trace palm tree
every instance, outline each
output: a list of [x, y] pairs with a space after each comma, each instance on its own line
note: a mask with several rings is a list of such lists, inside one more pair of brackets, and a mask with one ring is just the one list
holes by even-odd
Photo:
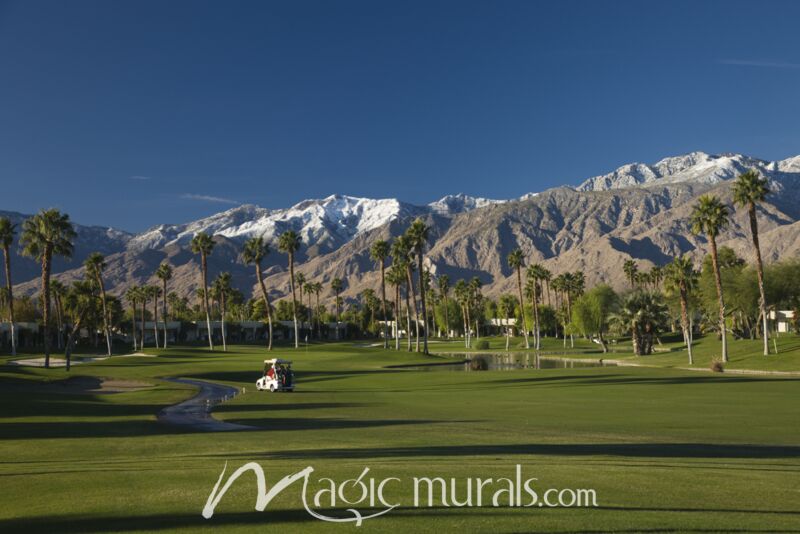
[[395, 265], [393, 260], [393, 264], [386, 273], [386, 279], [390, 285], [394, 286], [394, 328], [395, 350], [400, 350], [400, 326], [401, 314], [400, 289], [404, 282], [405, 278], [405, 274]]
[[541, 348], [540, 341], [540, 327], [538, 307], [538, 282], [545, 279], [545, 269], [539, 264], [534, 264], [527, 268], [527, 277], [531, 284], [532, 303], [534, 316], [534, 346], [537, 351]]
[[388, 349], [388, 322], [387, 311], [386, 290], [385, 261], [389, 253], [389, 246], [387, 241], [381, 240], [374, 242], [370, 251], [371, 258], [376, 261], [379, 265], [381, 276], [381, 292], [382, 310], [384, 325], [384, 349]]
[[423, 259], [425, 247], [427, 243], [429, 232], [429, 227], [419, 218], [412, 223], [407, 232], [410, 245], [414, 249], [417, 259], [418, 281], [420, 290], [421, 304], [424, 328], [423, 349], [424, 354], [429, 354], [428, 345], [428, 319], [425, 295], [425, 287], [424, 278]]
[[49, 369], [50, 351], [50, 282], [52, 259], [54, 255], [67, 257], [71, 256], [73, 249], [72, 241], [77, 235], [71, 223], [67, 214], [63, 214], [55, 209], [44, 210], [24, 221], [21, 242], [23, 249], [23, 254], [40, 261], [42, 270], [41, 280], [43, 311], [42, 315], [43, 323], [45, 367]]
[[294, 328], [295, 348], [299, 348], [299, 334], [297, 318], [297, 300], [296, 295], [294, 266], [295, 258], [295, 254], [299, 249], [302, 243], [302, 239], [296, 232], [289, 230], [280, 235], [278, 245], [279, 250], [287, 254], [290, 273], [290, 285], [292, 296], [292, 305]]
[[462, 278], [456, 282], [454, 289], [455, 296], [461, 306], [465, 343], [466, 348], [470, 348], [470, 313], [471, 291], [467, 283]]
[[638, 265], [633, 259], [629, 259], [624, 262], [623, 270], [631, 286], [631, 289], [634, 289], [636, 280], [636, 276], [638, 272]]
[[468, 293], [470, 316], [472, 315], [471, 310], [475, 309], [475, 329], [476, 339], [480, 339], [480, 327], [479, 323], [480, 319], [480, 312], [482, 305], [482, 298], [481, 290], [483, 283], [476, 275], [468, 283]]
[[4, 255], [4, 266], [6, 282], [6, 289], [8, 301], [8, 310], [10, 326], [11, 346], [12, 356], [16, 356], [16, 348], [17, 346], [14, 307], [13, 286], [11, 276], [10, 249], [14, 239], [16, 231], [16, 225], [12, 224], [11, 220], [5, 217], [0, 217], [0, 246], [2, 247]]
[[750, 170], [738, 176], [733, 187], [733, 199], [738, 206], [747, 208], [751, 231], [751, 236], [756, 258], [756, 267], [760, 298], [759, 304], [762, 321], [763, 352], [765, 356], [769, 354], [766, 299], [764, 285], [764, 278], [762, 258], [760, 249], [756, 211], [756, 206], [765, 200], [770, 191], [767, 180], [763, 178], [754, 170]]
[[72, 323], [70, 332], [65, 347], [66, 371], [70, 371], [72, 347], [75, 339], [79, 334], [87, 318], [96, 306], [96, 296], [93, 285], [96, 283], [92, 280], [80, 281], [74, 282], [65, 295], [66, 307], [71, 312], [72, 318]]
[[405, 295], [406, 309], [407, 351], [411, 351], [411, 305], [410, 298], [413, 297], [415, 315], [415, 319], [418, 319], [416, 305], [416, 296], [414, 292], [413, 279], [411, 275], [412, 264], [409, 258], [410, 250], [410, 246], [406, 236], [400, 235], [393, 243], [391, 247], [393, 267], [399, 272], [403, 273], [405, 279], [404, 283], [406, 287]]
[[273, 331], [271, 307], [267, 290], [263, 280], [261, 265], [262, 260], [269, 252], [269, 246], [264, 242], [263, 237], [255, 237], [247, 240], [244, 244], [243, 253], [243, 259], [246, 264], [254, 264], [256, 271], [256, 277], [259, 285], [266, 310], [268, 323], [268, 350], [272, 350]]
[[226, 335], [226, 325], [225, 320], [228, 296], [233, 292], [232, 282], [232, 275], [228, 272], [221, 272], [213, 282], [213, 288], [218, 296], [220, 305], [221, 319], [221, 331], [223, 347], [223, 351], [227, 352]]
[[610, 321], [615, 324], [621, 329], [631, 332], [634, 354], [639, 356], [652, 354], [654, 340], [660, 331], [667, 325], [669, 318], [667, 307], [659, 299], [659, 295], [643, 291], [638, 291], [631, 294], [623, 301], [618, 312], [610, 317]]
[[704, 233], [709, 239], [718, 300], [719, 314], [719, 326], [721, 334], [722, 350], [722, 358], [724, 362], [728, 362], [728, 358], [725, 313], [725, 308], [721, 276], [717, 249], [716, 238], [722, 230], [726, 228], [729, 223], [729, 210], [716, 196], [704, 195], [699, 198], [693, 210], [691, 218], [693, 233], [698, 234]]
[[524, 265], [524, 257], [521, 249], [516, 249], [508, 255], [507, 260], [509, 267], [515, 270], [517, 276], [518, 294], [522, 317], [522, 329], [524, 334], [526, 349], [530, 349], [527, 327], [525, 310], [524, 309], [523, 288], [522, 283], [521, 270]]
[[678, 293], [680, 299], [681, 309], [681, 324], [685, 343], [687, 347], [689, 365], [693, 365], [692, 340], [692, 336], [691, 325], [689, 319], [689, 313], [688, 292], [696, 288], [698, 278], [698, 274], [695, 270], [691, 259], [687, 256], [681, 256], [674, 259], [672, 263], [667, 266], [666, 273], [666, 284], [668, 291]]
[[320, 305], [320, 301], [319, 301], [321, 290], [322, 292], [323, 287], [321, 282], [313, 282], [312, 285], [312, 290], [315, 296], [316, 309], [312, 316], [312, 317], [316, 316], [317, 330], [317, 336], [321, 341], [321, 328]]
[[304, 273], [298, 272], [295, 276], [295, 282], [296, 286], [299, 291], [299, 301], [302, 306], [303, 303], [304, 291], [306, 283], [306, 279]]
[[163, 297], [162, 302], [163, 337], [163, 347], [167, 349], [167, 299], [169, 294], [167, 290], [167, 283], [172, 278], [173, 272], [172, 267], [167, 263], [165, 262], [160, 264], [156, 272], [156, 276], [162, 281], [162, 293]]
[[450, 285], [449, 278], [446, 274], [442, 274], [437, 281], [440, 294], [444, 304], [445, 326], [445, 336], [448, 341], [450, 337], [449, 308], [449, 293]]
[[125, 298], [131, 306], [131, 320], [132, 328], [133, 346], [133, 350], [136, 351], [138, 346], [137, 343], [136, 320], [137, 304], [140, 297], [140, 293], [137, 287], [129, 287], [125, 293]]
[[210, 314], [208, 298], [208, 275], [207, 258], [211, 253], [215, 245], [213, 238], [204, 232], [199, 232], [191, 239], [191, 249], [193, 253], [201, 255], [201, 283], [203, 291], [202, 295], [203, 301], [203, 305], [206, 318], [209, 347], [213, 352], [213, 340]]
[[514, 311], [517, 302], [515, 296], [508, 294], [502, 294], [499, 300], [499, 305], [505, 319], [505, 324], [506, 350], [509, 351], [510, 331], [510, 318]]
[[339, 295], [343, 287], [343, 281], [337, 277], [332, 280], [331, 284], [331, 288], [334, 292], [335, 298], [336, 326], [336, 339], [339, 340], [340, 338], [339, 330], [340, 316], [340, 302]]
[[111, 336], [106, 294], [102, 275], [106, 265], [104, 256], [97, 252], [93, 252], [84, 260], [84, 266], [87, 277], [97, 284], [100, 291], [102, 310], [104, 331], [106, 340], [107, 350], [107, 355], [110, 356], [112, 351], [111, 342]]

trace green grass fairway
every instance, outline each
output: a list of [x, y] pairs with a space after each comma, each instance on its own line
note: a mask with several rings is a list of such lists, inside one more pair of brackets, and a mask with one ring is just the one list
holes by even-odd
[[[355, 525], [326, 523], [310, 517], [302, 507], [300, 483], [289, 487], [262, 512], [254, 511], [256, 491], [253, 475], [243, 476], [226, 495], [209, 521], [200, 517], [204, 505], [227, 460], [229, 474], [244, 463], [255, 460], [264, 468], [269, 486], [284, 476], [313, 465], [312, 483], [325, 476], [339, 482], [356, 477], [368, 466], [372, 477], [402, 479], [386, 495], [403, 506], [381, 517], [367, 520], [359, 530], [370, 532], [571, 532], [758, 531], [800, 532], [800, 378], [704, 373], [673, 368], [685, 354], [673, 352], [650, 357], [664, 368], [611, 367], [483, 372], [416, 371], [385, 366], [442, 359], [369, 347], [362, 343], [340, 343], [293, 349], [280, 347], [270, 355], [260, 347], [234, 346], [225, 354], [192, 347], [149, 352], [158, 357], [121, 357], [73, 367], [72, 376], [107, 377], [151, 383], [154, 387], [115, 394], [66, 394], [45, 382], [67, 378], [66, 371], [0, 366], [0, 484], [0, 532], [205, 531], [263, 532], [354, 531]], [[526, 478], [535, 477], [537, 491], [550, 488], [595, 489], [598, 508], [413, 507], [413, 477], [456, 477], [461, 498], [467, 478], [513, 478], [516, 464], [521, 464]], [[218, 419], [260, 427], [255, 431], [203, 433], [163, 426], [154, 417], [161, 408], [192, 396], [195, 389], [158, 379], [178, 376], [246, 387], [246, 392], [213, 410]], [[254, 390], [264, 358], [276, 356], [294, 359], [299, 390], [292, 394], [271, 394]], [[763, 356], [748, 355], [747, 342], [735, 342], [732, 353], [748, 369]], [[771, 359], [776, 369], [800, 370], [797, 353]], [[702, 339], [697, 349], [705, 368], [714, 343]], [[458, 351], [458, 342], [432, 345], [432, 350]], [[799, 345], [798, 338], [785, 336], [780, 346]], [[325, 513], [347, 517], [346, 506]]]

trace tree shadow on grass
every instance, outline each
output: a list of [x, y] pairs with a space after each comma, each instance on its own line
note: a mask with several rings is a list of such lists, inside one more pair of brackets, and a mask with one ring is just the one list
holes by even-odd
[[[0, 520], [0, 531], [33, 533], [37, 532], [82, 533], [109, 532], [151, 531], [186, 529], [198, 530], [239, 526], [255, 528], [290, 526], [294, 529], [304, 529], [324, 525], [321, 521], [313, 517], [305, 509], [273, 510], [268, 507], [264, 512], [251, 511], [232, 513], [217, 512], [211, 519], [206, 520], [201, 516], [199, 503], [196, 513], [157, 514], [126, 516], [104, 516], [54, 515]], [[393, 510], [389, 515], [366, 522], [380, 527], [382, 521], [390, 519], [405, 521], [425, 518], [425, 524], [429, 527], [435, 526], [435, 521], [453, 519], [467, 526], [470, 518], [492, 517], [507, 518], [509, 514], [540, 513], [540, 509], [498, 508], [487, 507], [477, 508], [458, 508], [437, 506], [416, 508], [407, 506]], [[598, 511], [647, 514], [658, 513], [742, 514], [765, 515], [764, 521], [768, 521], [770, 515], [797, 514], [793, 511], [732, 509], [656, 508], [629, 508], [600, 507], [583, 509], [547, 508], [547, 514], [592, 514]], [[703, 529], [692, 528], [692, 532], [800, 532], [800, 529], [707, 528]], [[571, 532], [645, 532], [649, 533], [672, 532], [677, 530], [666, 526], [662, 528], [641, 529], [637, 528], [579, 531]], [[353, 514], [345, 511], [318, 510], [331, 517], [352, 518]], [[626, 515], [624, 524], [629, 525], [635, 521], [635, 516]], [[361, 509], [364, 515], [379, 510]], [[532, 525], [523, 532], [537, 532]], [[416, 524], [404, 524], [407, 529], [412, 530]], [[402, 526], [394, 524], [395, 529]]]
[[800, 378], [734, 375], [714, 374], [704, 375], [697, 372], [697, 375], [656, 377], [650, 376], [636, 376], [621, 374], [562, 375], [545, 377], [541, 376], [527, 376], [498, 380], [494, 383], [511, 385], [516, 384], [521, 385], [553, 382], [557, 385], [571, 386], [616, 385], [685, 385], [714, 384], [718, 385], [769, 382], [773, 383], [777, 381], [798, 382]]
[[341, 459], [370, 457], [374, 458], [488, 456], [516, 456], [533, 455], [556, 456], [607, 456], [661, 458], [757, 459], [778, 458], [800, 458], [800, 446], [747, 445], [702, 443], [600, 443], [596, 444], [533, 444], [477, 445], [399, 447], [371, 448], [342, 448], [276, 451], [270, 450], [257, 452], [253, 451], [236, 454], [224, 454], [216, 455], [222, 457], [304, 459]]

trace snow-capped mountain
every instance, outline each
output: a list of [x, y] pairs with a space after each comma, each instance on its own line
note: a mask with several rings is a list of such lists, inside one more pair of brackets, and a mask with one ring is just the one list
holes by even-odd
[[800, 156], [777, 162], [770, 162], [739, 154], [712, 155], [699, 151], [680, 156], [665, 158], [652, 165], [637, 163], [627, 164], [608, 174], [590, 178], [577, 187], [577, 191], [601, 191], [639, 186], [660, 185], [671, 183], [691, 182], [697, 184], [714, 184], [734, 178], [749, 169], [755, 169], [771, 178], [776, 178], [775, 173], [796, 172], [800, 171]]
[[287, 209], [271, 210], [252, 205], [243, 205], [190, 223], [174, 225], [159, 225], [135, 236], [129, 244], [129, 248], [140, 250], [159, 248], [167, 245], [187, 243], [197, 233], [202, 231], [214, 235], [219, 235], [235, 240], [242, 240], [255, 236], [263, 236], [270, 239], [287, 230], [294, 230], [307, 242], [331, 248], [351, 240], [355, 236], [383, 225], [396, 218], [424, 214], [426, 209], [392, 199], [372, 199], [338, 195], [332, 195], [323, 199], [305, 200]]
[[438, 200], [427, 205], [433, 212], [441, 214], [451, 214], [460, 213], [487, 206], [507, 202], [506, 200], [498, 200], [468, 196], [463, 193], [459, 193], [454, 195], [448, 195]]

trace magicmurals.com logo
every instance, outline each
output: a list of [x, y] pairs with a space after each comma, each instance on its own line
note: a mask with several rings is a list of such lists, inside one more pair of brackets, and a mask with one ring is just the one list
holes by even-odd
[[[394, 477], [379, 479], [368, 476], [371, 468], [365, 467], [359, 476], [338, 483], [330, 478], [316, 479], [320, 489], [309, 489], [313, 467], [309, 466], [302, 470], [284, 477], [268, 490], [264, 471], [258, 463], [250, 462], [237, 469], [220, 489], [227, 467], [227, 461], [218, 480], [210, 494], [202, 512], [204, 518], [211, 519], [217, 506], [227, 491], [240, 476], [250, 471], [255, 474], [257, 486], [256, 511], [263, 512], [273, 499], [291, 485], [302, 480], [301, 496], [304, 508], [312, 516], [320, 520], [339, 523], [354, 522], [358, 527], [366, 520], [384, 515], [404, 504], [399, 502], [387, 502], [386, 492], [401, 490], [404, 484], [411, 484], [413, 495], [412, 506], [416, 508], [429, 507], [598, 507], [596, 491], [592, 489], [549, 489], [539, 492], [535, 487], [537, 478], [523, 478], [522, 465], [516, 465], [513, 477], [450, 479], [438, 477], [415, 477], [409, 481]], [[323, 507], [342, 508], [351, 515], [344, 517], [332, 517], [316, 511]], [[356, 507], [369, 508], [371, 513], [365, 515]]]

